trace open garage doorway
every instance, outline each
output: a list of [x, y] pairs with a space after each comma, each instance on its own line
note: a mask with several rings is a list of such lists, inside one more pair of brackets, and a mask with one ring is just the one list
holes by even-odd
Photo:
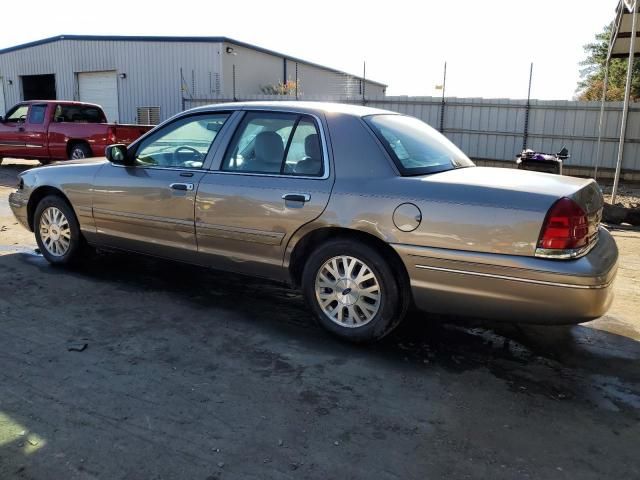
[[29, 75], [21, 77], [22, 83], [23, 101], [33, 100], [56, 100], [56, 95], [55, 74], [46, 74], [44, 75]]

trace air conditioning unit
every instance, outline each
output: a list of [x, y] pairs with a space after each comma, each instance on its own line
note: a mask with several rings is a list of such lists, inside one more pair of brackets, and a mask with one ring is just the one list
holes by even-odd
[[137, 124], [146, 125], [156, 125], [160, 123], [160, 106], [144, 106], [142, 107], [137, 107]]

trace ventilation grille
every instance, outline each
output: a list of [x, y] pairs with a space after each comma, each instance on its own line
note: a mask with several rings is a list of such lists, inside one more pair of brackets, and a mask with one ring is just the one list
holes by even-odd
[[160, 123], [160, 106], [147, 106], [145, 107], [137, 107], [137, 124], [144, 125], [156, 125]]

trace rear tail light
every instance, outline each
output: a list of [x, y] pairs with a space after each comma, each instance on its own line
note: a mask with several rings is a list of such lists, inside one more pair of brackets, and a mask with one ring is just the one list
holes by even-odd
[[107, 137], [107, 142], [109, 145], [117, 143], [117, 139], [115, 129], [114, 127], [110, 127], [108, 130]]
[[565, 259], [578, 257], [586, 253], [595, 243], [597, 239], [598, 222], [597, 215], [592, 216], [591, 221], [584, 209], [574, 201], [568, 198], [562, 198], [553, 204], [546, 216], [540, 235], [535, 255], [539, 257]]

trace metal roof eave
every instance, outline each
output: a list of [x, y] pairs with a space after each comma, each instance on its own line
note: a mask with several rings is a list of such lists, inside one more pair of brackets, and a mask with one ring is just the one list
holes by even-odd
[[[612, 32], [608, 52], [608, 60], [612, 58], [628, 58], [629, 54], [631, 37], [631, 26], [634, 7], [635, 5], [635, 12], [640, 12], [640, 3], [636, 0], [620, 0], [616, 9], [616, 16], [612, 23]], [[640, 56], [640, 32], [636, 32], [635, 42], [635, 52], [634, 57]]]
[[0, 54], [3, 54], [65, 40], [94, 41], [128, 41], [151, 42], [176, 42], [199, 43], [230, 43], [242, 47], [283, 58], [295, 62], [304, 64], [342, 75], [346, 75], [359, 80], [364, 80], [368, 83], [374, 84], [382, 87], [387, 88], [387, 84], [368, 79], [336, 69], [285, 54], [255, 45], [223, 36], [187, 36], [183, 37], [171, 36], [129, 36], [107, 35], [71, 35], [63, 34], [9, 47], [4, 49], [0, 49]]

